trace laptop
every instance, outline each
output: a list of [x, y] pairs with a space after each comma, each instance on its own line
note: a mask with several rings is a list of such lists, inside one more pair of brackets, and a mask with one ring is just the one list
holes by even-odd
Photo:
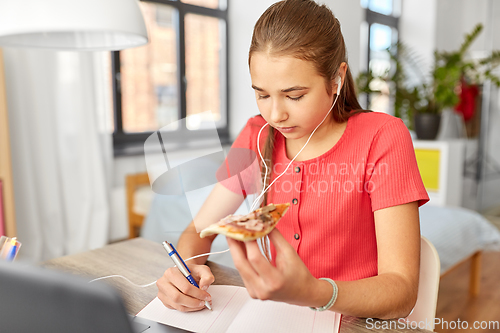
[[46, 269], [10, 262], [0, 262], [0, 331], [5, 332], [37, 332], [108, 333], [154, 333], [158, 332], [167, 333], [188, 332], [188, 331], [133, 316], [127, 314], [121, 298], [117, 291], [110, 286], [103, 283], [96, 282], [89, 284], [83, 278]]

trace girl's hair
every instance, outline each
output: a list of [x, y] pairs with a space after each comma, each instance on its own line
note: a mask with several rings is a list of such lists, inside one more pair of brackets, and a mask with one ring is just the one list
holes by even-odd
[[[347, 57], [345, 43], [341, 32], [340, 23], [327, 6], [318, 4], [311, 0], [285, 0], [273, 4], [264, 12], [255, 25], [249, 53], [249, 65], [254, 52], [263, 52], [275, 56], [291, 56], [311, 62], [319, 74], [324, 77], [326, 90], [330, 96], [332, 92], [332, 82], [338, 74], [338, 70], [342, 62], [347, 62]], [[350, 111], [362, 109], [356, 97], [355, 84], [348, 66], [342, 89], [332, 112], [333, 119], [337, 122], [343, 122], [356, 113]], [[264, 160], [268, 167], [269, 175], [263, 181], [264, 189], [269, 184], [273, 167], [272, 157], [275, 139], [273, 127], [269, 126], [269, 130], [264, 149]], [[267, 191], [264, 195], [263, 205], [267, 205]], [[264, 171], [261, 177], [264, 178]]]

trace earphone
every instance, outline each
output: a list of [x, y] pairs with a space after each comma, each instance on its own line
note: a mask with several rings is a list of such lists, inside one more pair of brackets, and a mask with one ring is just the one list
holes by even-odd
[[[338, 75], [335, 80], [337, 87], [336, 96], [334, 101], [331, 107], [321, 122], [313, 131], [304, 145], [290, 162], [285, 169], [279, 176], [275, 178], [273, 182], [266, 187], [265, 188], [265, 180], [263, 188], [261, 193], [254, 201], [251, 207], [250, 211], [256, 210], [259, 201], [262, 197], [269, 189], [282, 175], [286, 173], [286, 172], [290, 166], [302, 151], [306, 147], [315, 131], [317, 130], [326, 119], [329, 114], [332, 110], [335, 105], [338, 98], [340, 94], [342, 86], [342, 79], [340, 75]], [[266, 171], [265, 170], [264, 180], [267, 179], [268, 169], [267, 165], [264, 160], [259, 145], [261, 132], [269, 123], [266, 122], [261, 128], [258, 134], [257, 141], [257, 147], [259, 155], [264, 166]]]
[[[342, 80], [340, 74], [338, 77], [337, 75], [336, 82], [337, 86], [337, 90], [336, 92], [338, 98], [339, 95], [341, 90], [341, 86]], [[332, 107], [333, 109], [333, 106]]]

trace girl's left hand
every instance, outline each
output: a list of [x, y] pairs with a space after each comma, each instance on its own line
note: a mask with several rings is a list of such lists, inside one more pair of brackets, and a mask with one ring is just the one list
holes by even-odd
[[307, 306], [316, 303], [314, 299], [317, 294], [319, 284], [323, 282], [328, 283], [314, 278], [300, 258], [293, 247], [289, 244], [278, 230], [274, 229], [269, 235], [269, 239], [274, 244], [276, 251], [276, 268], [263, 256], [256, 241], [242, 242], [229, 238], [227, 240], [235, 265], [241, 276], [249, 294], [253, 298], [286, 302], [292, 304]]

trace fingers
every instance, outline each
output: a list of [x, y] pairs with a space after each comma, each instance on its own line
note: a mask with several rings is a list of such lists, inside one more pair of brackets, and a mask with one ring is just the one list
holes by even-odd
[[231, 250], [236, 268], [238, 269], [249, 294], [253, 298], [257, 298], [265, 300], [270, 298], [272, 292], [280, 286], [282, 280], [279, 275], [279, 273], [267, 260], [262, 254], [256, 241], [242, 242], [228, 239], [228, 244]]
[[227, 237], [226, 237], [230, 250], [232, 256], [233, 254], [233, 250], [236, 251], [241, 251], [244, 258], [245, 257], [246, 259], [246, 247], [244, 246], [244, 242], [234, 240], [234, 239]]
[[191, 311], [197, 311], [203, 309], [205, 306], [205, 300], [211, 302], [211, 296], [206, 291], [198, 289], [189, 283], [188, 281], [177, 268], [173, 267], [167, 270], [161, 278], [157, 280], [158, 293], [158, 297], [166, 307], [184, 312]]
[[273, 229], [273, 231], [268, 235], [270, 240], [274, 246], [276, 253], [275, 258], [275, 264], [278, 269], [280, 269], [288, 265], [290, 261], [297, 257], [297, 253], [294, 248], [290, 244], [277, 229]]
[[273, 244], [275, 246], [276, 252], [279, 252], [288, 251], [293, 248], [283, 236], [279, 231], [279, 230], [275, 228], [268, 235], [268, 236], [270, 240]]
[[169, 308], [178, 310], [184, 312], [197, 311], [203, 309], [205, 306], [204, 301], [182, 294], [176, 287], [169, 283], [162, 287], [162, 289], [158, 296], [162, 303]]
[[272, 266], [262, 253], [256, 241], [246, 242], [244, 243], [246, 247], [247, 257], [249, 262], [258, 275], [264, 278], [270, 277], [270, 274], [272, 274]]
[[247, 256], [247, 251], [245, 243], [231, 239], [232, 238], [227, 238], [228, 245], [230, 249], [231, 255], [232, 255], [235, 266], [241, 274], [248, 278], [253, 277], [257, 275], [248, 261]]
[[236, 268], [239, 272], [242, 279], [249, 294], [252, 298], [256, 298], [256, 295], [254, 291], [254, 280], [258, 277], [256, 273], [248, 262], [246, 255], [247, 255], [246, 250], [245, 243], [226, 237], [229, 248]]
[[199, 285], [200, 289], [206, 291], [211, 284], [215, 281], [215, 278], [211, 271], [209, 267], [205, 265], [196, 265], [198, 266], [193, 266], [191, 269], [192, 274], [195, 279], [199, 281]]

